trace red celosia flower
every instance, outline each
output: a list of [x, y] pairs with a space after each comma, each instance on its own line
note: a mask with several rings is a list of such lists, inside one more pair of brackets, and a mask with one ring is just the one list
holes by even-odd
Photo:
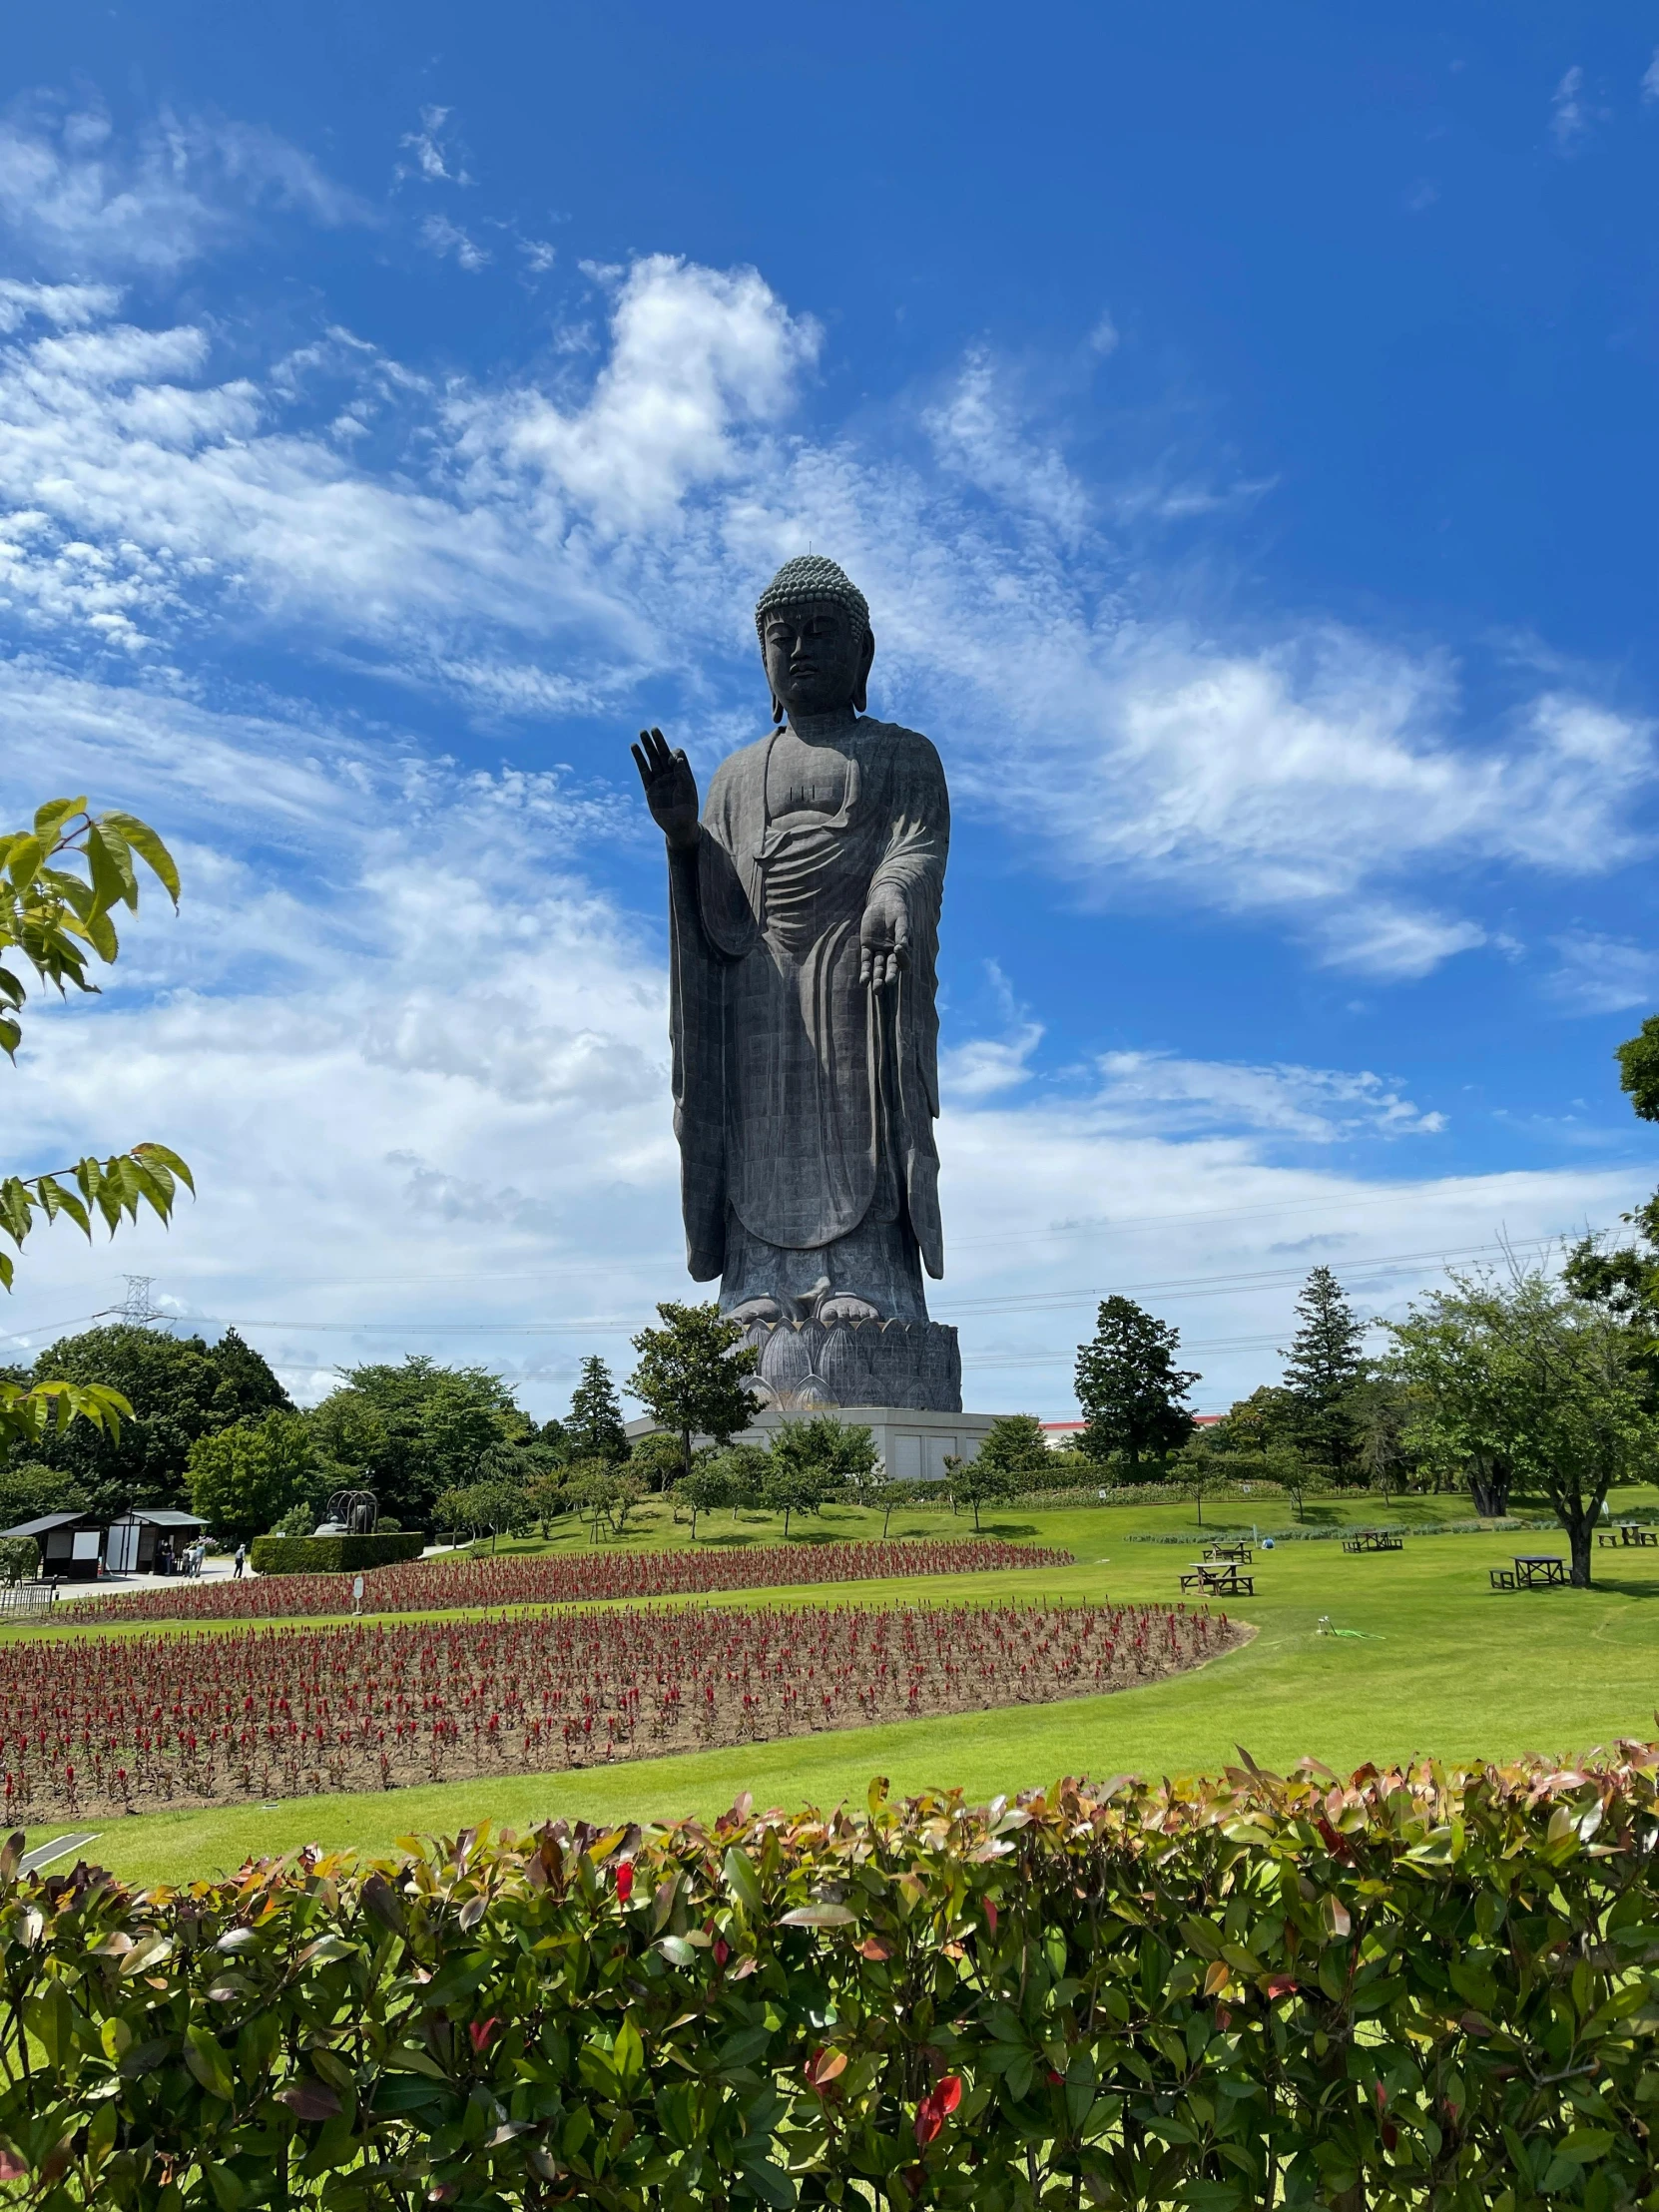
[[634, 1877], [634, 1872], [631, 1862], [624, 1861], [618, 1865], [615, 1876], [617, 1896], [620, 1904], [626, 1905], [631, 1899]]

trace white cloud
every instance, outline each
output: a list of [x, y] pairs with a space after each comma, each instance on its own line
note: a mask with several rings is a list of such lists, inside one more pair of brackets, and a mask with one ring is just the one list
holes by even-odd
[[448, 107], [429, 105], [420, 110], [421, 130], [403, 135], [398, 144], [413, 154], [413, 168], [398, 163], [394, 173], [399, 179], [413, 174], [427, 184], [447, 183], [465, 187], [474, 182], [456, 158], [449, 153], [439, 135], [450, 114]]
[[1551, 104], [1550, 132], [1557, 152], [1566, 157], [1579, 152], [1592, 135], [1597, 122], [1604, 120], [1604, 113], [1591, 105], [1586, 96], [1584, 69], [1576, 64], [1566, 70], [1556, 87]]
[[747, 473], [742, 432], [778, 421], [795, 397], [801, 375], [817, 357], [822, 335], [812, 319], [792, 316], [754, 270], [719, 273], [659, 254], [639, 261], [616, 281], [611, 317], [612, 349], [585, 404], [572, 411], [539, 392], [524, 391], [455, 410], [465, 449], [535, 470], [545, 485], [574, 499], [606, 532], [647, 531], [671, 518], [691, 487], [727, 483]]
[[1116, 350], [1121, 340], [1121, 334], [1110, 312], [1103, 310], [1089, 334], [1089, 343], [1092, 350], [1104, 357]]
[[1640, 87], [1641, 97], [1644, 104], [1650, 104], [1659, 100], [1659, 48], [1656, 48], [1648, 66], [1642, 77]]
[[1551, 994], [1567, 1009], [1585, 1015], [1617, 1012], [1639, 1006], [1650, 1007], [1659, 1001], [1659, 951], [1593, 931], [1569, 932], [1552, 939], [1559, 963], [1550, 981]]
[[492, 257], [489, 251], [473, 240], [465, 230], [441, 215], [429, 215], [423, 220], [420, 230], [421, 241], [426, 248], [440, 258], [452, 256], [463, 270], [473, 274], [490, 265]]
[[74, 276], [126, 273], [165, 274], [244, 233], [253, 210], [265, 206], [299, 214], [328, 227], [367, 221], [369, 212], [357, 198], [333, 184], [307, 155], [263, 127], [211, 117], [179, 117], [165, 111], [129, 143], [117, 137], [107, 111], [96, 105], [73, 108], [42, 97], [16, 103], [0, 126], [0, 222], [42, 267]]
[[1317, 1069], [1283, 1062], [1269, 1065], [1195, 1060], [1164, 1053], [1119, 1051], [1102, 1056], [1099, 1108], [1120, 1125], [1176, 1134], [1208, 1129], [1231, 1130], [1325, 1145], [1362, 1135], [1389, 1138], [1437, 1134], [1446, 1126], [1442, 1113], [1421, 1111], [1389, 1081], [1373, 1073]]
[[[1328, 964], [1409, 978], [1487, 937], [1457, 906], [1456, 872], [1492, 864], [1593, 877], [1646, 851], [1654, 746], [1646, 723], [1555, 686], [1472, 738], [1450, 664], [1330, 624], [1212, 630], [1156, 604], [1153, 568], [1131, 568], [1057, 448], [1030, 436], [994, 363], [977, 355], [927, 420], [942, 468], [784, 430], [823, 338], [751, 270], [719, 273], [657, 255], [593, 276], [608, 300], [609, 338], [594, 370], [573, 354], [548, 383], [439, 387], [338, 328], [254, 376], [218, 378], [210, 329], [122, 324], [108, 289], [13, 286], [0, 294], [12, 340], [0, 348], [0, 615], [41, 648], [93, 646], [163, 666], [216, 622], [258, 627], [408, 688], [453, 693], [491, 716], [619, 709], [647, 676], [695, 701], [694, 747], [741, 728], [756, 679], [745, 609], [772, 566], [809, 543], [836, 551], [878, 610], [874, 703], [932, 732], [945, 750], [959, 803], [992, 818], [1092, 898], [1134, 885], [1215, 909], [1281, 918]], [[1126, 528], [1182, 496], [1168, 485], [1149, 504], [1129, 487], [1105, 502]], [[701, 640], [689, 675], [680, 640]]]

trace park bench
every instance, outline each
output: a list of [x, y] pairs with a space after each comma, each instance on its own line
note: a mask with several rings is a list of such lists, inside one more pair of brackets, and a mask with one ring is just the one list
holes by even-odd
[[1342, 1547], [1345, 1553], [1355, 1554], [1399, 1551], [1403, 1548], [1402, 1537], [1376, 1530], [1359, 1530], [1345, 1538]]
[[1253, 1560], [1252, 1546], [1242, 1540], [1212, 1542], [1205, 1547], [1205, 1562], [1232, 1562], [1236, 1564], [1250, 1564]]
[[1614, 1531], [1602, 1531], [1598, 1533], [1598, 1544], [1603, 1547], [1659, 1547], [1659, 1531], [1649, 1527], [1628, 1523], [1618, 1525]]
[[1254, 1578], [1250, 1575], [1241, 1574], [1238, 1561], [1206, 1561], [1195, 1563], [1180, 1579], [1181, 1590], [1199, 1589], [1213, 1595], [1254, 1595]]
[[1495, 1567], [1489, 1570], [1490, 1586], [1495, 1589], [1536, 1588], [1567, 1584], [1564, 1559], [1556, 1555], [1529, 1554], [1516, 1556], [1510, 1569]]

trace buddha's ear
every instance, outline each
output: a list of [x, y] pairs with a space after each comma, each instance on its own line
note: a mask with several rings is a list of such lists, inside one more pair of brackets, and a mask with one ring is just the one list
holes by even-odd
[[775, 726], [782, 727], [785, 721], [785, 713], [775, 694], [771, 700], [771, 708], [772, 718]]
[[868, 673], [872, 663], [875, 643], [872, 631], [866, 629], [860, 656], [859, 672], [855, 682], [851, 702], [856, 712], [862, 714], [866, 709], [866, 689]]

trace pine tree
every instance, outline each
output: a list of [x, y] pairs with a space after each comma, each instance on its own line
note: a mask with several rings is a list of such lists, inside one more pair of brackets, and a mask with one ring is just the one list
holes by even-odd
[[595, 1355], [583, 1360], [580, 1381], [573, 1394], [570, 1413], [564, 1425], [565, 1450], [571, 1460], [594, 1458], [617, 1462], [628, 1458], [630, 1448], [620, 1402], [607, 1364]]
[[1161, 1471], [1169, 1453], [1185, 1444], [1193, 1429], [1192, 1409], [1182, 1402], [1200, 1375], [1174, 1367], [1180, 1333], [1123, 1296], [1112, 1296], [1098, 1307], [1096, 1339], [1078, 1349], [1075, 1391], [1087, 1424], [1079, 1447], [1098, 1460], [1121, 1454], [1133, 1477], [1143, 1454], [1154, 1457]]
[[1293, 1402], [1292, 1425], [1295, 1443], [1336, 1483], [1359, 1479], [1359, 1452], [1351, 1394], [1370, 1370], [1362, 1350], [1365, 1333], [1332, 1270], [1324, 1265], [1314, 1268], [1297, 1303], [1299, 1327], [1291, 1348], [1280, 1353], [1285, 1362], [1284, 1384]]
[[758, 1367], [758, 1353], [744, 1342], [743, 1326], [721, 1315], [715, 1303], [692, 1306], [663, 1302], [656, 1307], [662, 1328], [643, 1330], [631, 1340], [640, 1360], [626, 1386], [662, 1425], [680, 1437], [682, 1478], [691, 1471], [694, 1434], [706, 1434], [722, 1445], [752, 1424], [756, 1405], [746, 1383]]

